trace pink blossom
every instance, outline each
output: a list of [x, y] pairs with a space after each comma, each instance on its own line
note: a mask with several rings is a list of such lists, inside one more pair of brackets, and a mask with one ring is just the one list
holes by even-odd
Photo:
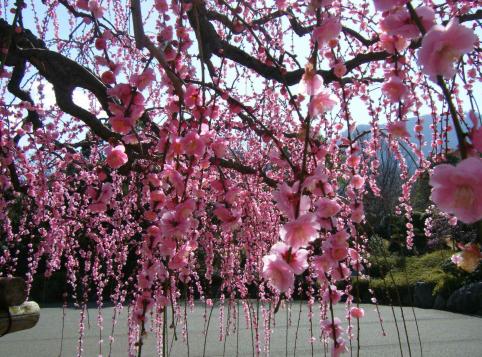
[[373, 0], [375, 6], [375, 10], [383, 12], [391, 9], [395, 7], [401, 6], [407, 3], [409, 1], [407, 0]]
[[157, 10], [162, 13], [167, 12], [169, 7], [166, 0], [155, 0], [154, 5], [156, 9]]
[[194, 156], [198, 158], [202, 156], [205, 150], [205, 144], [200, 135], [195, 131], [191, 129], [182, 140], [182, 145], [184, 150], [187, 155]]
[[184, 235], [188, 231], [190, 227], [189, 222], [186, 218], [181, 216], [175, 211], [169, 211], [164, 213], [161, 219], [161, 223], [160, 227], [164, 236], [167, 237], [171, 237], [178, 238]]
[[294, 274], [291, 268], [282, 257], [277, 254], [270, 254], [263, 257], [263, 263], [262, 274], [265, 279], [269, 280], [272, 286], [280, 292], [285, 292], [292, 288], [294, 284]]
[[[336, 340], [340, 337], [343, 331], [343, 330], [341, 326], [341, 321], [338, 317], [334, 317], [333, 321], [327, 319], [322, 321], [321, 324], [321, 329], [325, 336], [329, 336], [331, 339]], [[336, 290], [336, 286], [332, 288]]]
[[329, 178], [323, 165], [320, 165], [316, 168], [314, 173], [306, 178], [303, 184], [303, 188], [311, 192], [316, 195], [322, 196], [329, 195], [333, 193], [333, 189], [332, 185], [328, 182]]
[[286, 9], [288, 5], [288, 1], [286, 0], [275, 0], [277, 7], [281, 10], [286, 10]]
[[108, 149], [106, 161], [109, 166], [114, 169], [120, 168], [122, 166], [128, 161], [128, 157], [125, 153], [125, 147], [122, 145], [118, 145], [113, 148]]
[[419, 52], [419, 62], [422, 67], [422, 71], [429, 76], [433, 78], [439, 75], [443, 76], [447, 78], [451, 77], [456, 73], [452, 63], [458, 60], [461, 56], [472, 51], [477, 40], [477, 38], [472, 29], [467, 28], [459, 24], [458, 20], [454, 17], [446, 27], [438, 25], [433, 27], [425, 36], [422, 42], [422, 46]]
[[352, 307], [350, 310], [350, 315], [352, 318], [359, 319], [365, 316], [365, 312], [363, 308], [356, 307]]
[[406, 124], [407, 122], [403, 120], [399, 120], [399, 121], [392, 122], [387, 124], [387, 129], [390, 135], [394, 138], [400, 138], [409, 137], [410, 135], [407, 130], [406, 128]]
[[437, 165], [434, 169], [429, 182], [432, 187], [431, 199], [441, 211], [455, 215], [461, 221], [465, 223], [470, 224], [482, 219], [482, 158], [471, 157], [459, 162], [456, 167], [448, 164]]
[[387, 34], [383, 33], [380, 36], [380, 41], [382, 48], [386, 51], [391, 54], [400, 53], [404, 50], [409, 47], [409, 41], [403, 37], [395, 35], [391, 36]]
[[351, 220], [356, 223], [360, 223], [363, 221], [364, 217], [364, 209], [362, 204], [360, 203], [358, 203], [358, 205], [352, 208], [351, 215]]
[[309, 96], [317, 95], [317, 94], [321, 93], [323, 86], [323, 79], [321, 75], [317, 74], [314, 69], [312, 64], [310, 63], [306, 65], [305, 71], [300, 82], [300, 90], [301, 94], [305, 94]]
[[185, 105], [191, 108], [201, 104], [199, 93], [199, 90], [193, 85], [188, 85], [186, 88], [184, 97]]
[[217, 218], [222, 221], [222, 225], [223, 229], [229, 231], [233, 230], [237, 228], [241, 222], [241, 211], [237, 209], [229, 209], [219, 204], [213, 211]]
[[326, 198], [321, 198], [317, 203], [317, 210], [316, 212], [318, 216], [323, 218], [327, 218], [331, 217], [335, 215], [340, 211], [341, 207], [335, 200], [333, 200]]
[[479, 153], [482, 153], [482, 127], [481, 127], [476, 130], [474, 130], [471, 134], [471, 140], [474, 147]]
[[211, 144], [211, 148], [213, 151], [216, 157], [222, 158], [225, 154], [227, 149], [228, 143], [226, 140], [222, 139], [217, 139]]
[[[420, 36], [420, 32], [416, 24], [412, 19], [408, 10], [404, 8], [396, 8], [388, 13], [386, 17], [384, 17], [380, 23], [380, 28], [387, 34], [401, 36], [407, 39], [412, 39]], [[428, 31], [435, 23], [435, 14], [433, 9], [423, 5], [415, 10], [425, 30]]]
[[329, 90], [325, 89], [321, 89], [318, 94], [313, 96], [309, 104], [309, 113], [311, 117], [314, 117], [322, 114], [332, 109], [337, 103], [338, 105], [338, 100]]
[[317, 234], [320, 227], [316, 220], [314, 215], [310, 213], [307, 213], [292, 221], [286, 224], [281, 228], [280, 233], [281, 239], [294, 250], [296, 250], [302, 247], [306, 247], [308, 243], [316, 239]]
[[361, 176], [357, 174], [353, 176], [350, 182], [352, 186], [356, 189], [360, 189], [364, 186], [365, 182], [365, 179]]
[[190, 253], [197, 248], [197, 244], [193, 242], [189, 242], [187, 243], [181, 247], [175, 255], [171, 257], [168, 264], [168, 268], [174, 270], [179, 270], [187, 266], [188, 265], [189, 257]]
[[151, 85], [152, 81], [154, 81], [156, 78], [155, 74], [153, 69], [149, 68], [147, 68], [143, 73], [139, 75], [137, 74], [132, 75], [130, 79], [130, 82], [141, 91]]
[[90, 11], [89, 8], [89, 1], [87, 0], [77, 0], [76, 5], [78, 8], [86, 11]]
[[341, 263], [338, 261], [336, 265], [331, 271], [331, 276], [333, 280], [333, 281], [344, 280], [349, 278], [351, 274], [351, 270], [347, 267], [345, 263]]
[[101, 76], [101, 80], [106, 84], [114, 84], [115, 82], [115, 76], [113, 72], [109, 70], [104, 72], [103, 72]]
[[94, 17], [98, 19], [103, 17], [104, 9], [105, 8], [101, 7], [97, 0], [90, 0], [88, 4], [88, 7], [89, 9], [92, 13]]
[[316, 27], [313, 32], [313, 37], [320, 47], [332, 40], [336, 39], [339, 35], [342, 29], [341, 23], [338, 18], [333, 17], [329, 17], [322, 22], [320, 26]]
[[469, 111], [469, 116], [472, 122], [473, 126], [473, 127], [470, 132], [470, 137], [473, 147], [480, 153], [482, 153], [482, 127], [479, 128], [478, 125], [479, 119], [476, 114], [472, 111]]
[[405, 98], [408, 94], [408, 89], [399, 76], [391, 76], [388, 81], [385, 82], [382, 87], [382, 93], [388, 97], [392, 103], [398, 102]]
[[289, 246], [282, 242], [279, 242], [273, 245], [271, 249], [271, 253], [277, 254], [282, 257], [291, 268], [295, 274], [299, 275], [303, 273], [308, 267], [307, 257], [308, 255], [308, 251], [304, 249], [292, 250]]
[[299, 209], [299, 214], [303, 214], [307, 212], [309, 208], [310, 202], [309, 197], [302, 195], [300, 199], [299, 188], [299, 182], [297, 182], [291, 187], [283, 182], [279, 187], [279, 189], [273, 193], [273, 198], [276, 200], [278, 209], [287, 216], [291, 220], [295, 219], [295, 214], [297, 209]]
[[111, 125], [114, 132], [125, 135], [131, 132], [132, 129], [134, 124], [131, 119], [126, 117], [122, 115], [116, 115], [109, 118], [109, 122]]
[[347, 69], [344, 63], [339, 63], [341, 62], [337, 63], [336, 63], [333, 68], [333, 73], [334, 73], [336, 77], [341, 78], [347, 73]]

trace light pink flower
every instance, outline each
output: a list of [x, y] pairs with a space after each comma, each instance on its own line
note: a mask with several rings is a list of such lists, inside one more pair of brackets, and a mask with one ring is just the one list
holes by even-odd
[[149, 68], [147, 68], [143, 73], [139, 74], [135, 74], [131, 76], [130, 81], [131, 83], [141, 91], [149, 86], [156, 78], [155, 74], [153, 69]]
[[364, 214], [364, 208], [362, 204], [361, 203], [357, 203], [359, 204], [355, 207], [352, 207], [351, 216], [351, 220], [356, 223], [361, 223], [365, 217]]
[[[329, 336], [331, 339], [338, 340], [343, 331], [343, 329], [341, 326], [341, 320], [337, 317], [335, 317], [332, 321], [328, 319], [322, 321], [321, 324], [321, 329], [325, 336]], [[336, 287], [332, 287], [335, 289], [336, 291]]]
[[408, 94], [408, 89], [399, 76], [391, 76], [388, 81], [385, 82], [382, 87], [382, 93], [388, 97], [392, 103], [398, 102], [405, 98]]
[[438, 25], [433, 27], [425, 36], [422, 42], [422, 46], [419, 52], [419, 62], [422, 67], [422, 71], [429, 76], [433, 78], [439, 75], [443, 76], [447, 78], [452, 77], [455, 73], [453, 63], [458, 60], [461, 56], [472, 51], [478, 39], [473, 30], [459, 24], [458, 20], [454, 17], [446, 27]]
[[375, 8], [377, 11], [381, 11], [383, 12], [391, 9], [395, 7], [401, 6], [407, 3], [409, 1], [407, 0], [373, 0]]
[[455, 215], [461, 221], [465, 223], [470, 224], [482, 219], [482, 159], [474, 157], [470, 157], [462, 161], [455, 166], [447, 164], [438, 165], [434, 169], [429, 182], [432, 187], [431, 199], [441, 211]]
[[117, 145], [117, 146], [113, 148], [109, 148], [108, 151], [106, 161], [109, 166], [114, 169], [120, 168], [122, 166], [128, 161], [128, 157], [125, 153], [125, 147], [122, 145]]
[[365, 182], [365, 179], [361, 176], [357, 174], [353, 176], [350, 182], [351, 185], [356, 189], [360, 189], [364, 186]]
[[470, 137], [473, 147], [480, 153], [482, 153], [482, 127], [479, 128], [478, 125], [479, 120], [476, 114], [472, 111], [469, 111], [469, 116], [472, 122], [473, 126], [473, 127], [470, 132]]
[[103, 17], [104, 9], [105, 8], [101, 7], [97, 0], [90, 0], [88, 4], [88, 7], [94, 17], [98, 19]]
[[279, 242], [273, 245], [270, 252], [276, 254], [282, 257], [291, 268], [296, 275], [302, 274], [308, 267], [308, 260], [307, 262], [308, 251], [304, 249], [294, 250], [289, 247], [289, 246], [282, 242]]
[[309, 71], [304, 73], [300, 82], [300, 92], [309, 96], [317, 95], [322, 91], [323, 85], [323, 78], [318, 74], [313, 71], [311, 72]]
[[321, 89], [319, 93], [311, 98], [309, 105], [309, 113], [311, 117], [316, 117], [314, 116], [320, 115], [330, 110], [332, 110], [335, 105], [338, 104], [338, 99], [327, 89]]
[[395, 35], [393, 36], [387, 35], [389, 34], [382, 33], [380, 36], [380, 41], [382, 48], [386, 51], [391, 54], [400, 53], [404, 50], [409, 47], [409, 41], [403, 37]]
[[277, 254], [270, 254], [263, 257], [263, 265], [262, 274], [265, 279], [269, 280], [272, 286], [280, 292], [285, 292], [292, 288], [294, 284], [294, 274], [291, 268], [282, 257]]
[[390, 135], [394, 138], [398, 138], [409, 137], [410, 135], [407, 130], [406, 128], [406, 124], [407, 122], [403, 120], [399, 120], [399, 121], [392, 122], [387, 124], [387, 129]]
[[[387, 16], [382, 19], [380, 23], [380, 28], [387, 34], [401, 36], [407, 39], [412, 39], [420, 36], [420, 32], [416, 24], [412, 19], [408, 10], [404, 8], [396, 8], [388, 13]], [[422, 24], [426, 31], [433, 27], [435, 23], [435, 14], [433, 9], [423, 5], [415, 10]]]
[[316, 27], [313, 32], [313, 37], [320, 47], [332, 40], [336, 39], [339, 35], [342, 29], [341, 23], [338, 18], [333, 17], [329, 17], [322, 22], [320, 26]]
[[285, 224], [281, 229], [280, 232], [281, 239], [294, 250], [307, 246], [310, 242], [316, 239], [317, 232], [320, 227], [316, 220], [315, 216], [310, 213], [301, 216], [295, 220]]
[[340, 211], [341, 207], [335, 200], [333, 200], [326, 198], [321, 198], [317, 203], [317, 210], [316, 212], [318, 216], [323, 218], [327, 218], [331, 217], [335, 215]]
[[309, 208], [310, 202], [309, 197], [302, 195], [300, 200], [300, 194], [298, 194], [299, 186], [299, 182], [295, 182], [292, 187], [283, 182], [279, 187], [279, 189], [273, 193], [273, 198], [276, 200], [278, 209], [283, 213], [291, 220], [295, 219], [295, 213], [299, 205], [299, 214], [303, 214], [307, 212]]

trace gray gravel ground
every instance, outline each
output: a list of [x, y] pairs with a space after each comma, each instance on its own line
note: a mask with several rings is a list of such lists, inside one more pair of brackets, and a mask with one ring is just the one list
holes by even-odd
[[[67, 308], [62, 339], [62, 309], [58, 307], [42, 307], [40, 320], [36, 327], [32, 329], [8, 335], [0, 339], [0, 357], [44, 357], [77, 356], [79, 310]], [[475, 357], [482, 356], [482, 318], [434, 310], [415, 309], [422, 342], [423, 356], [468, 356]], [[239, 333], [233, 332], [228, 336], [225, 343], [219, 341], [219, 308], [213, 310], [210, 326], [207, 336], [205, 350], [204, 319], [204, 306], [198, 305], [188, 316], [188, 325], [189, 351], [179, 328], [177, 342], [173, 341], [169, 356], [228, 356], [256, 356], [256, 350], [252, 342], [254, 338], [251, 328], [246, 328], [246, 321], [241, 312]], [[383, 336], [378, 316], [373, 305], [363, 305], [367, 314], [361, 321], [360, 348], [360, 356], [401, 356], [394, 316], [390, 307], [382, 306], [380, 310], [386, 335]], [[276, 316], [274, 332], [269, 343], [270, 356], [294, 356], [296, 328], [300, 306], [297, 301], [291, 307], [291, 323], [286, 341], [287, 309], [281, 308]], [[89, 310], [90, 328], [86, 322], [85, 337], [83, 343], [83, 357], [109, 356], [109, 338], [113, 308], [103, 308], [104, 322], [103, 343], [99, 345], [99, 329], [97, 325], [97, 310], [93, 308]], [[312, 356], [312, 347], [310, 343], [310, 323], [307, 316], [307, 306], [303, 303], [296, 345], [296, 356]], [[127, 356], [127, 333], [126, 320], [127, 310], [123, 309], [114, 333], [114, 340], [110, 356]], [[421, 355], [412, 308], [403, 308], [405, 316], [412, 357]], [[142, 356], [158, 356], [154, 333], [149, 333], [146, 338]], [[396, 306], [395, 310], [402, 342], [403, 356], [410, 356], [403, 325], [400, 319], [400, 308]], [[325, 350], [322, 343], [316, 340], [313, 345], [314, 356], [325, 356]], [[266, 356], [263, 327], [259, 331], [261, 356]], [[319, 326], [316, 311], [313, 326], [314, 336], [319, 335]], [[344, 305], [337, 305], [335, 309], [335, 315], [344, 316]], [[357, 356], [356, 339], [353, 343], [353, 356]], [[173, 330], [169, 329], [168, 337], [171, 342]], [[228, 315], [225, 309], [225, 321]], [[330, 356], [329, 350], [326, 355]]]

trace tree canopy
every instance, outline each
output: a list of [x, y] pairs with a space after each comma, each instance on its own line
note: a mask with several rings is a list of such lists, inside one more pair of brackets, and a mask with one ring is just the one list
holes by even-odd
[[[479, 227], [479, 236], [464, 248], [471, 261], [481, 258], [477, 242], [482, 242], [482, 130], [478, 104], [481, 76], [480, 24], [482, 12], [477, 1], [337, 0], [41, 0], [3, 1], [0, 12], [1, 73], [0, 132], [0, 272], [3, 276], [25, 271], [29, 286], [39, 275], [39, 265], [46, 277], [59, 270], [65, 270], [68, 296], [82, 307], [93, 294], [101, 306], [107, 292], [113, 304], [131, 304], [131, 350], [141, 355], [143, 334], [150, 316], [165, 316], [166, 309], [176, 309], [180, 299], [233, 300], [254, 297], [270, 303], [269, 314], [274, 314], [282, 301], [301, 296], [324, 307], [320, 328], [336, 355], [345, 350], [349, 336], [345, 329], [364, 314], [355, 304], [350, 277], [366, 275], [367, 245], [373, 231], [365, 218], [364, 199], [368, 196], [382, 208], [387, 201], [404, 221], [407, 248], [413, 245], [412, 185], [429, 173], [432, 192], [428, 213]], [[333, 316], [332, 304], [346, 300], [349, 319]], [[400, 192], [387, 192], [384, 182], [400, 182]], [[392, 176], [379, 179], [389, 163]], [[451, 131], [456, 133], [457, 143], [448, 139]], [[368, 124], [368, 130], [358, 130], [358, 123]], [[468, 266], [462, 253], [459, 266]]]

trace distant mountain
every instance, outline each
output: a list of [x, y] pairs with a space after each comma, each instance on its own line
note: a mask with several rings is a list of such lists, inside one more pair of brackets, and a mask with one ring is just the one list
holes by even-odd
[[[424, 141], [425, 145], [421, 148], [425, 156], [428, 156], [432, 150], [431, 144], [432, 142], [432, 135], [433, 131], [430, 127], [432, 124], [432, 117], [428, 115], [421, 116], [423, 124], [423, 129], [422, 133], [424, 136]], [[412, 142], [416, 142], [416, 134], [414, 129], [417, 123], [417, 118], [411, 118], [407, 120], [406, 126], [410, 135], [410, 139]], [[456, 149], [458, 143], [456, 135], [455, 130], [451, 130], [448, 134], [448, 147], [451, 149]], [[356, 132], [361, 133], [368, 130], [371, 130], [371, 126], [368, 124], [362, 124], [357, 126], [355, 130], [355, 135], [357, 135]], [[386, 130], [386, 124], [383, 124], [379, 127]], [[344, 134], [346, 137], [346, 132]]]

